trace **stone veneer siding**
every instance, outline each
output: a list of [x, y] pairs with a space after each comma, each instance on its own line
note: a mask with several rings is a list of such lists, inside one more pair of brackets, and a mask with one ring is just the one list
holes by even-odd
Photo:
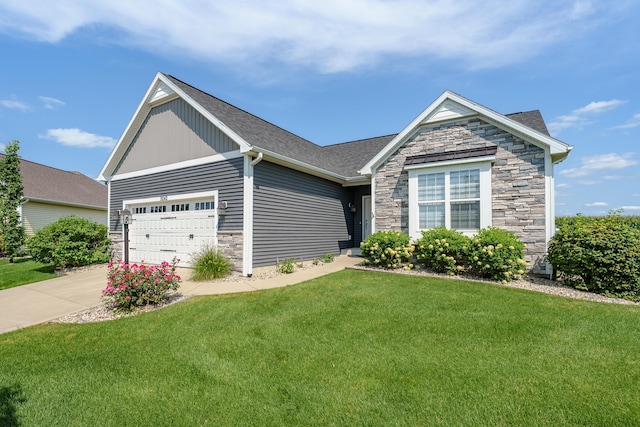
[[492, 202], [492, 226], [512, 231], [526, 244], [525, 258], [533, 272], [539, 273], [544, 272], [546, 249], [545, 216], [545, 163], [544, 150], [478, 118], [474, 118], [424, 127], [395, 152], [387, 161], [376, 170], [375, 179], [375, 231], [394, 230], [408, 233], [408, 172], [403, 170], [406, 157], [412, 156], [492, 146], [498, 147], [491, 170]]

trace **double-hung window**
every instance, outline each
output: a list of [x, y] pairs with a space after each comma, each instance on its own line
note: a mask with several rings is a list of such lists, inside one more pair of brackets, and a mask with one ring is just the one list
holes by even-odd
[[451, 229], [457, 229], [466, 233], [471, 234], [482, 228], [491, 224], [491, 162], [477, 162], [454, 165], [440, 166], [436, 164], [413, 165], [409, 168], [409, 230], [411, 236], [419, 237], [421, 231], [441, 226]]

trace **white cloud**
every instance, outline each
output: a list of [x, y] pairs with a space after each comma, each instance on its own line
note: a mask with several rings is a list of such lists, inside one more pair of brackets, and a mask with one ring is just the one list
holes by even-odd
[[53, 140], [63, 145], [67, 146], [87, 148], [98, 148], [102, 147], [111, 149], [115, 146], [116, 140], [110, 137], [98, 135], [86, 132], [76, 128], [70, 128], [66, 129], [50, 129], [43, 135], [39, 135], [40, 138]]
[[634, 153], [617, 154], [616, 152], [607, 154], [583, 157], [581, 159], [581, 166], [577, 168], [571, 168], [560, 171], [560, 175], [566, 176], [572, 178], [582, 177], [590, 175], [596, 172], [607, 170], [616, 170], [636, 165], [639, 163], [634, 158]]
[[623, 125], [615, 126], [614, 129], [628, 129], [638, 127], [640, 126], [640, 113], [637, 113]]
[[604, 207], [608, 206], [608, 203], [604, 202], [592, 202], [594, 203], [589, 203], [585, 204], [585, 206], [590, 207]]
[[548, 128], [551, 134], [555, 135], [559, 134], [562, 130], [573, 127], [577, 127], [579, 128], [588, 125], [591, 120], [590, 116], [598, 115], [616, 108], [628, 101], [613, 99], [608, 101], [595, 101], [572, 111], [570, 115], [565, 115], [559, 116], [549, 123], [548, 124]]
[[614, 99], [609, 101], [602, 101], [592, 102], [585, 106], [573, 111], [573, 113], [578, 115], [593, 114], [599, 114], [613, 109], [625, 103], [627, 101], [623, 101]]
[[556, 189], [569, 188], [571, 187], [571, 184], [566, 183], [562, 183], [560, 184], [556, 184], [555, 187]]
[[[118, 44], [137, 47], [155, 53], [182, 54], [198, 60], [225, 63], [249, 61], [254, 65], [279, 63], [313, 68], [322, 72], [346, 71], [399, 57], [454, 58], [473, 68], [490, 68], [520, 62], [536, 55], [546, 48], [580, 36], [606, 17], [618, 12], [618, 8], [587, 2], [558, 2], [485, 0], [480, 8], [475, 0], [326, 0], [322, 2], [294, 0], [226, 0], [191, 2], [169, 0], [159, 3], [149, 0], [127, 2], [107, 0], [56, 0], [54, 14], [49, 0], [0, 2], [0, 31], [55, 43], [82, 29], [97, 35], [100, 30], [109, 31], [109, 40]], [[490, 19], [482, 18], [481, 10], [490, 11]]]
[[3, 152], [4, 153], [6, 148], [6, 144], [0, 143], [0, 152]]
[[66, 103], [62, 101], [55, 98], [43, 96], [41, 96], [38, 98], [42, 101], [44, 108], [52, 110], [56, 108], [57, 107], [66, 105]]
[[640, 211], [640, 206], [621, 206], [620, 209], [623, 209], [625, 211]]
[[30, 110], [30, 107], [26, 104], [20, 101], [10, 100], [0, 100], [0, 106], [11, 109], [16, 109], [25, 112]]

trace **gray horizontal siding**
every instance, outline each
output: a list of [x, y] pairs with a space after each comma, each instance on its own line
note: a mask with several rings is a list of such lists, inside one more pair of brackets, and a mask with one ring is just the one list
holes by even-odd
[[[220, 216], [218, 226], [220, 231], [237, 231], [243, 229], [243, 157], [230, 160], [191, 167], [178, 170], [156, 173], [143, 176], [114, 181], [111, 182], [111, 188], [110, 211], [122, 209], [123, 200], [176, 195], [198, 192], [218, 190], [219, 200], [228, 202], [228, 208], [225, 216]], [[110, 229], [115, 231], [121, 228], [118, 219], [110, 218]]]
[[180, 98], [152, 108], [131, 145], [116, 169], [116, 173], [125, 173], [179, 162], [237, 150], [239, 146], [184, 100]]
[[342, 248], [353, 247], [353, 216], [347, 205], [353, 201], [353, 189], [343, 187], [339, 184], [263, 161], [256, 166], [254, 172], [254, 218], [253, 263], [255, 267], [273, 265], [278, 259], [293, 258], [300, 260], [307, 260], [317, 258], [326, 253], [338, 254]]

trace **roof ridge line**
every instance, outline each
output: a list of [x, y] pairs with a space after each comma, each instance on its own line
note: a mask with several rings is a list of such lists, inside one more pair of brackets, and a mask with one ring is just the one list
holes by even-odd
[[213, 95], [186, 82], [168, 73], [167, 76], [172, 78], [193, 89], [205, 95], [215, 99], [220, 102], [225, 104], [235, 109], [253, 117], [269, 125], [279, 129], [302, 140], [314, 145], [320, 148], [324, 147], [311, 141], [307, 139], [271, 122], [254, 114]]

